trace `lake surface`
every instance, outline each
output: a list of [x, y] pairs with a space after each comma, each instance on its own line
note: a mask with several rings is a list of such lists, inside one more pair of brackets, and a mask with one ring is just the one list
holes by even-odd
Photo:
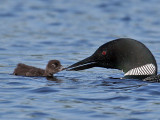
[[12, 75], [12, 73], [17, 64], [21, 62], [29, 65], [33, 65], [37, 67], [44, 68], [49, 60], [54, 59], [58, 59], [66, 67], [89, 56], [101, 45], [111, 40], [122, 37], [129, 37], [140, 41], [146, 45], [153, 53], [157, 61], [159, 68], [160, 66], [160, 0], [84, 0], [12, 0], [1, 0], [0, 3], [0, 120], [143, 120], [160, 120], [160, 83], [145, 82], [140, 80], [126, 79], [127, 80], [117, 79], [111, 79], [110, 77], [118, 78], [123, 76], [122, 72], [118, 70], [99, 68], [94, 68], [81, 71], [63, 71], [56, 74], [54, 79], [50, 79], [41, 77], [25, 77]]

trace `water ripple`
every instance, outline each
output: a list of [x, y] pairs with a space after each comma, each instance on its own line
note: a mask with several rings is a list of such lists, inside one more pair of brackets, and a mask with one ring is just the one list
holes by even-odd
[[0, 120], [8, 120], [12, 119], [17, 120], [40, 120], [44, 119], [53, 120], [104, 120], [108, 119], [113, 120], [150, 120], [154, 119], [158, 120], [160, 117], [160, 96], [160, 84], [138, 80], [120, 79], [119, 78], [123, 77], [123, 73], [117, 70], [100, 68], [94, 68], [81, 71], [63, 71], [53, 75], [56, 77], [30, 77], [16, 76], [12, 75], [14, 69], [19, 62], [38, 67], [45, 68], [48, 61], [52, 59], [58, 59], [66, 67], [93, 54], [96, 49], [101, 45], [113, 39], [121, 37], [127, 37], [137, 39], [146, 45], [152, 52], [156, 58], [158, 66], [160, 68], [160, 39], [160, 21], [160, 1], [156, 0], [122, 0], [111, 0], [105, 1], [99, 0], [39, 0], [35, 1], [31, 0], [0, 0], [0, 45]]
[[54, 92], [59, 92], [59, 90], [56, 90], [49, 87], [42, 87], [40, 88], [35, 89], [29, 91], [32, 93], [37, 93], [46, 94]]

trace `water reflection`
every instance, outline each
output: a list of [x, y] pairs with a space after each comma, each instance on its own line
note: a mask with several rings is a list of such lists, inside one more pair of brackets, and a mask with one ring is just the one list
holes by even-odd
[[57, 83], [62, 83], [64, 81], [61, 79], [57, 79], [59, 78], [52, 76], [54, 77], [46, 77], [47, 80], [56, 82]]

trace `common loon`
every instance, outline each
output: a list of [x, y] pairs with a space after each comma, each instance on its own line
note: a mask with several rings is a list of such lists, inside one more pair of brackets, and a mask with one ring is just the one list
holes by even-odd
[[141, 79], [145, 80], [152, 81], [153, 79], [160, 78], [160, 76], [157, 75], [157, 64], [155, 59], [152, 53], [151, 52], [145, 45], [138, 41], [133, 39], [127, 38], [118, 38], [120, 39], [113, 40], [104, 44], [97, 49], [94, 54], [89, 57], [74, 64], [68, 67], [67, 70], [72, 70], [76, 71], [90, 68], [95, 67], [101, 67], [114, 69], [118, 69], [123, 71], [124, 73], [124, 78], [130, 78]]
[[63, 70], [64, 69], [60, 62], [57, 60], [50, 60], [47, 65], [45, 70], [43, 69], [38, 68], [31, 66], [20, 63], [18, 64], [13, 73], [14, 75], [29, 76], [46, 76], [50, 77], [48, 76], [54, 76], [52, 75], [58, 72]]

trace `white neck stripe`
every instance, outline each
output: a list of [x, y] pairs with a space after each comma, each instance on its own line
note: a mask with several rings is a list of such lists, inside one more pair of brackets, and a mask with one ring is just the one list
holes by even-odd
[[130, 70], [126, 73], [125, 72], [125, 76], [130, 75], [153, 75], [156, 71], [156, 66], [155, 68], [154, 64], [147, 64], [136, 68], [134, 68]]

